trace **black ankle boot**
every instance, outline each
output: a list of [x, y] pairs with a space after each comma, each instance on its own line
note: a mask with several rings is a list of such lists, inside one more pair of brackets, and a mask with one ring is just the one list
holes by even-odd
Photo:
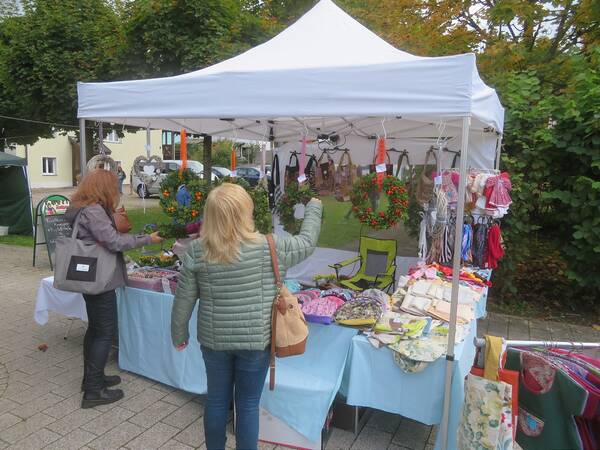
[[[121, 380], [120, 376], [116, 375], [105, 375], [104, 378], [104, 387], [106, 388], [115, 386], [121, 383], [122, 380]], [[85, 376], [81, 384], [81, 390], [83, 393], [85, 386]]]
[[85, 391], [82, 401], [81, 406], [82, 409], [86, 409], [101, 405], [113, 403], [123, 398], [124, 394], [122, 390], [118, 389], [111, 390], [104, 388], [99, 391]]

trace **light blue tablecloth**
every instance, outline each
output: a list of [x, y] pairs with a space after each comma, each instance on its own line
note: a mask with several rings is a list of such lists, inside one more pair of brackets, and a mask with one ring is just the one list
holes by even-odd
[[[349, 405], [368, 407], [398, 414], [429, 425], [440, 424], [442, 416], [446, 359], [441, 358], [432, 363], [422, 372], [410, 374], [404, 372], [395, 362], [391, 350], [387, 348], [375, 349], [364, 336], [355, 336], [352, 341], [349, 358], [341, 389]], [[472, 366], [475, 354], [473, 339], [476, 335], [476, 321], [473, 320], [469, 334], [464, 341], [456, 346], [451, 398], [449, 448], [453, 450], [456, 446], [456, 432], [464, 398], [464, 378]], [[439, 435], [435, 448], [439, 448]]]
[[[206, 394], [206, 374], [201, 352], [196, 339], [196, 309], [190, 322], [190, 344], [183, 352], [177, 352], [171, 344], [170, 331], [170, 321], [173, 296], [134, 288], [127, 288], [118, 291], [119, 327], [119, 365], [123, 369], [189, 392]], [[264, 408], [313, 442], [318, 440], [330, 407], [340, 386], [351, 341], [357, 330], [333, 326], [310, 324], [309, 338], [305, 354], [300, 356], [278, 359], [276, 363], [276, 389], [269, 392], [267, 378], [261, 402]]]

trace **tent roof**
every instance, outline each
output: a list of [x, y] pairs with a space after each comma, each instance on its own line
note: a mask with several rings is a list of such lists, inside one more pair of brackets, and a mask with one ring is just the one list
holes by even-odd
[[312, 135], [326, 132], [348, 133], [365, 136], [382, 133], [382, 118], [387, 133], [413, 137], [439, 136], [440, 121], [451, 133], [460, 134], [462, 116], [472, 116], [472, 129], [502, 131], [504, 111], [494, 90], [486, 86], [478, 75], [473, 54], [439, 57], [418, 57], [395, 48], [366, 28], [329, 0], [322, 0], [295, 23], [269, 41], [233, 58], [204, 69], [173, 77], [104, 83], [78, 83], [79, 117], [129, 125], [174, 130], [186, 128], [189, 132], [250, 139], [264, 139], [271, 133], [277, 141], [287, 141], [307, 132]]
[[0, 152], [0, 167], [3, 166], [26, 166], [27, 162], [25, 158], [18, 157], [7, 153], [5, 152]]

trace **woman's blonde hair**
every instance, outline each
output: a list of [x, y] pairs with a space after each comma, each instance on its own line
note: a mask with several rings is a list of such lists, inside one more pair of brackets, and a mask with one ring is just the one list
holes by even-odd
[[102, 169], [96, 169], [88, 172], [81, 180], [76, 191], [71, 199], [71, 204], [75, 207], [82, 207], [94, 204], [99, 204], [112, 213], [118, 205], [120, 198], [118, 186], [118, 179], [115, 173]]
[[209, 193], [204, 209], [204, 219], [200, 234], [200, 239], [203, 245], [205, 260], [210, 263], [229, 264], [239, 259], [241, 244], [247, 241], [256, 241], [260, 235], [256, 230], [253, 218], [254, 205], [252, 199], [243, 187], [230, 183], [224, 183], [215, 188]]

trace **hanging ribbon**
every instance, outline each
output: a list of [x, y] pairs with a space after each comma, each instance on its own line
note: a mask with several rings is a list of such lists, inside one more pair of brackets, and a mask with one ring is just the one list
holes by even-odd
[[306, 153], [307, 139], [306, 135], [303, 135], [301, 143], [300, 161], [299, 174], [303, 174], [306, 166]]
[[182, 163], [180, 167], [179, 173], [179, 177], [182, 178], [183, 174], [183, 172], [187, 167], [187, 137], [186, 130], [182, 128], [181, 132], [180, 153], [180, 155]]
[[231, 172], [233, 172], [235, 177], [235, 173], [237, 164], [237, 158], [235, 146], [235, 143], [232, 143], [231, 158]]
[[[380, 165], [385, 163], [386, 149], [386, 142], [385, 138], [379, 138], [378, 143], [377, 153], [376, 160], [376, 167]], [[385, 171], [377, 170], [377, 183], [380, 191], [382, 190], [383, 182]]]

